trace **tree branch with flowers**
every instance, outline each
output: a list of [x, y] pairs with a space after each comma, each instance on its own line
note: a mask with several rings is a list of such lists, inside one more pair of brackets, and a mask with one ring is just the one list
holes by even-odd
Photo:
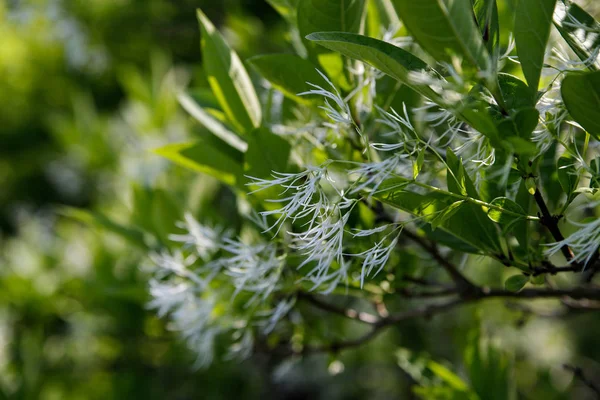
[[[216, 177], [235, 198], [235, 224], [224, 226], [187, 214], [168, 245], [153, 248], [154, 274], [150, 287], [151, 307], [169, 319], [198, 355], [198, 365], [209, 366], [216, 352], [216, 343], [226, 343], [230, 356], [245, 358], [258, 351], [288, 356], [339, 351], [362, 346], [385, 330], [412, 318], [429, 318], [467, 304], [494, 299], [517, 301], [525, 307], [539, 299], [553, 299], [568, 312], [596, 311], [600, 303], [600, 287], [593, 281], [600, 266], [600, 195], [600, 70], [600, 24], [572, 1], [521, 0], [514, 12], [514, 25], [499, 25], [496, 1], [382, 0], [384, 14], [362, 0], [343, 2], [321, 0], [332, 7], [312, 8], [312, 0], [299, 0], [297, 5], [284, 1], [271, 1], [287, 20], [295, 53], [251, 57], [252, 75], [205, 15], [199, 11], [204, 68], [215, 101], [209, 103], [189, 92], [179, 96], [183, 107], [207, 130], [194, 142], [169, 145], [155, 152], [180, 165]], [[332, 341], [310, 332], [311, 321], [321, 315], [346, 318], [369, 327], [364, 334]], [[506, 278], [491, 284], [480, 282], [481, 270], [502, 270]], [[548, 41], [552, 31], [564, 41], [549, 49]]]

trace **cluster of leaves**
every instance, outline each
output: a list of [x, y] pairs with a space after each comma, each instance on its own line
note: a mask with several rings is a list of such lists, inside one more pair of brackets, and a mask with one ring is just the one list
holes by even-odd
[[[520, 0], [506, 27], [500, 28], [497, 1], [318, 1], [271, 1], [288, 23], [296, 54], [267, 54], [247, 60], [267, 88], [258, 94], [243, 63], [202, 11], [198, 11], [204, 69], [211, 89], [196, 89], [180, 96], [180, 104], [208, 131], [197, 141], [169, 145], [155, 151], [179, 165], [217, 178], [234, 192], [236, 200], [229, 210], [236, 225], [217, 228], [209, 218], [198, 222], [189, 214], [181, 227], [186, 232], [169, 237], [184, 244], [155, 254], [156, 274], [152, 284], [153, 306], [167, 316], [197, 352], [200, 365], [211, 363], [218, 337], [228, 342], [230, 351], [245, 358], [254, 351], [297, 353], [337, 350], [365, 343], [385, 327], [412, 316], [429, 315], [465, 302], [492, 297], [561, 297], [598, 300], [600, 293], [584, 284], [592, 280], [598, 266], [599, 222], [594, 217], [598, 209], [600, 77], [598, 69], [598, 22], [574, 2]], [[385, 308], [408, 284], [435, 272], [438, 265], [455, 283], [451, 290], [424, 294], [459, 298], [404, 314], [382, 312], [377, 316], [330, 305], [309, 292], [332, 296], [351, 295], [358, 304], [373, 303]], [[356, 340], [329, 343], [308, 327], [312, 314], [302, 306], [306, 303], [372, 325], [373, 331]], [[482, 255], [494, 261], [494, 268], [511, 267], [522, 272], [507, 279], [504, 289], [490, 289], [471, 282], [452, 261], [457, 255]], [[585, 275], [582, 284], [559, 289], [549, 275], [563, 272]], [[561, 35], [570, 50], [557, 45], [548, 56], [548, 41], [553, 29]], [[523, 289], [529, 283], [539, 288]]]
[[[600, 295], [591, 282], [598, 267], [599, 226], [597, 189], [600, 181], [598, 143], [600, 25], [586, 10], [568, 1], [521, 0], [513, 12], [508, 2], [489, 0], [350, 0], [269, 0], [289, 26], [287, 36], [294, 53], [258, 55], [243, 62], [208, 18], [199, 11], [204, 77], [208, 87], [197, 87], [179, 95], [178, 101], [197, 124], [192, 141], [181, 142], [187, 128], [175, 114], [170, 74], [146, 87], [144, 78], [124, 69], [123, 80], [134, 103], [122, 113], [146, 138], [129, 150], [118, 133], [102, 140], [108, 124], [100, 123], [98, 141], [107, 154], [118, 153], [124, 168], [115, 175], [135, 174], [133, 181], [151, 182], [154, 188], [133, 184], [130, 211], [113, 205], [90, 212], [68, 209], [68, 215], [113, 232], [152, 257], [149, 306], [165, 317], [196, 353], [198, 365], [207, 366], [219, 358], [248, 358], [254, 352], [279, 357], [318, 353], [337, 353], [360, 346], [402, 324], [414, 336], [409, 319], [431, 316], [463, 304], [491, 298], [560, 298], [552, 313], [593, 310]], [[398, 352], [396, 362], [418, 387], [414, 392], [423, 398], [514, 398], [514, 359], [473, 334], [463, 358], [465, 373], [454, 372], [431, 359]], [[140, 303], [139, 288], [116, 290], [114, 286], [138, 281], [133, 275], [119, 281], [118, 256], [108, 258], [102, 245], [97, 251], [99, 278], [108, 276], [109, 290]], [[151, 143], [164, 142], [164, 131], [173, 143], [156, 149], [155, 153], [190, 171], [163, 173], [164, 165], [136, 158]], [[89, 118], [74, 121], [55, 120], [58, 130], [88, 139]], [[97, 154], [97, 147], [80, 146], [90, 159]], [[80, 116], [98, 117], [85, 111], [85, 102], [77, 101]], [[348, 322], [341, 331], [335, 322], [338, 317]], [[519, 383], [523, 393], [535, 383]], [[518, 302], [520, 311], [536, 312]], [[163, 347], [149, 352], [166, 354]], [[334, 360], [330, 372], [340, 367]], [[35, 356], [26, 365], [36, 365]]]
[[[188, 215], [180, 227], [187, 232], [169, 237], [183, 246], [157, 252], [152, 306], [173, 319], [173, 325], [198, 352], [200, 365], [211, 363], [217, 337], [228, 338], [230, 351], [245, 358], [254, 350], [293, 353], [332, 351], [363, 344], [383, 328], [411, 316], [430, 315], [461, 303], [492, 297], [571, 297], [575, 300], [600, 298], [598, 291], [588, 286], [598, 268], [599, 220], [595, 218], [598, 209], [600, 117], [599, 25], [590, 14], [572, 2], [521, 0], [501, 30], [498, 7], [506, 4], [492, 0], [362, 1], [270, 1], [290, 25], [290, 36], [297, 54], [267, 54], [247, 60], [267, 88], [258, 94], [243, 63], [204, 14], [198, 10], [204, 70], [211, 89], [192, 90], [179, 98], [181, 104], [207, 131], [199, 140], [162, 147], [155, 152], [182, 166], [215, 177], [229, 187], [237, 199], [228, 212], [239, 215], [234, 226], [217, 227]], [[373, 315], [335, 307], [310, 292], [336, 297], [344, 294], [386, 308], [389, 298], [405, 289], [408, 284], [436, 272], [436, 265], [448, 274], [454, 285], [450, 290], [424, 294], [457, 296], [449, 303], [434, 304], [408, 315], [383, 312]], [[354, 341], [329, 343], [306, 326], [312, 315], [301, 304], [306, 303], [373, 325], [373, 331]], [[487, 256], [494, 268], [506, 266], [522, 272], [507, 279], [504, 289], [482, 287], [464, 275], [452, 261], [457, 255]], [[583, 275], [582, 283], [560, 288], [551, 275], [561, 272]], [[548, 47], [548, 39], [557, 31], [567, 46]], [[227, 310], [217, 306], [229, 300]]]

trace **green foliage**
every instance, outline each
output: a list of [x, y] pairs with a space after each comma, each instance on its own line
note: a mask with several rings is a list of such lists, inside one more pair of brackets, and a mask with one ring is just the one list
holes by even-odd
[[566, 108], [574, 119], [581, 124], [584, 129], [598, 140], [600, 140], [600, 123], [598, 118], [600, 113], [600, 96], [597, 95], [600, 91], [600, 71], [586, 73], [575, 73], [569, 74], [565, 77], [561, 86], [561, 92]]
[[247, 72], [237, 54], [227, 44], [221, 35], [210, 21], [202, 12], [198, 10], [198, 18], [201, 29], [201, 43], [203, 58], [203, 64], [207, 79], [222, 108], [231, 122], [239, 132], [246, 133], [259, 126], [261, 122], [261, 108], [255, 91]]
[[[44, 49], [37, 37], [21, 36], [27, 27], [0, 6], [7, 43], [0, 52], [0, 68], [21, 83], [2, 92], [49, 137], [50, 150], [0, 160], [0, 177], [10, 176], [5, 205], [30, 160], [36, 175], [43, 169], [62, 191], [75, 193], [70, 201], [59, 200], [50, 223], [39, 217], [17, 218], [18, 236], [0, 241], [0, 262], [9, 266], [0, 273], [0, 335], [7, 331], [9, 356], [0, 351], [0, 396], [23, 398], [195, 398], [287, 398], [293, 393], [306, 398], [401, 398], [489, 400], [569, 397], [573, 374], [556, 366], [600, 357], [587, 314], [600, 298], [596, 275], [599, 265], [599, 103], [597, 27], [594, 10], [568, 1], [422, 0], [272, 0], [245, 5], [249, 10], [272, 6], [267, 14], [248, 15], [237, 1], [226, 1], [197, 11], [201, 51], [182, 59], [183, 42], [149, 55], [154, 36], [143, 33], [189, 6], [188, 0], [139, 5], [140, 31], [122, 35], [113, 27], [135, 14], [129, 1], [122, 16], [114, 4], [75, 2], [66, 9], [99, 30], [82, 43], [107, 49], [106, 69], [93, 74], [93, 64], [68, 73], [68, 46], [53, 38]], [[29, 81], [12, 66], [23, 62], [22, 53], [47, 62], [50, 78], [34, 68]], [[19, 133], [31, 123], [11, 115], [6, 124], [7, 150], [21, 147]], [[55, 87], [56, 106], [39, 108], [36, 95]], [[563, 316], [577, 310], [579, 320], [544, 322], [543, 316]], [[162, 51], [175, 53], [175, 67]], [[45, 192], [30, 181], [20, 185]], [[516, 50], [507, 40], [514, 33]], [[148, 54], [149, 67], [138, 54]], [[164, 32], [181, 25], [175, 20]], [[20, 206], [1, 210], [8, 215]]]
[[556, 2], [556, 0], [520, 0], [516, 9], [515, 22], [515, 38], [517, 50], [525, 78], [531, 91], [535, 95], [538, 89], [540, 77], [544, 61], [545, 53], [552, 23], [552, 17]]

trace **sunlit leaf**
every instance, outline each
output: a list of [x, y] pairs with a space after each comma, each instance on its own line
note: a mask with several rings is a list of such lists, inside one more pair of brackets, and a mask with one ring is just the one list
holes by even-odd
[[569, 73], [564, 79], [561, 86], [561, 92], [563, 100], [567, 109], [573, 118], [588, 132], [600, 141], [600, 71], [585, 73]]
[[543, 66], [545, 53], [552, 23], [552, 17], [556, 2], [556, 0], [519, 0], [517, 6], [515, 13], [515, 31], [514, 33], [518, 56], [528, 85], [533, 94], [536, 94], [538, 89], [541, 71]]
[[197, 14], [201, 30], [201, 44], [203, 59], [203, 65], [209, 83], [223, 110], [231, 122], [240, 133], [248, 132], [260, 125], [262, 116], [260, 103], [254, 88], [246, 70], [238, 56], [228, 45], [222, 36], [202, 11], [198, 10]]

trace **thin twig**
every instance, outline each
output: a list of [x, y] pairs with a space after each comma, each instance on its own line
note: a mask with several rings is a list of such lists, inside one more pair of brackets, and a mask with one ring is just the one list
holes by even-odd
[[314, 306], [320, 309], [354, 320], [368, 324], [375, 324], [381, 319], [376, 316], [365, 312], [361, 312], [354, 309], [340, 307], [323, 301], [311, 294], [304, 292], [298, 292], [298, 298], [305, 300]]
[[460, 292], [465, 295], [475, 294], [477, 291], [477, 286], [470, 281], [460, 272], [456, 266], [440, 254], [437, 247], [415, 233], [406, 228], [403, 229], [403, 234], [416, 243], [430, 254], [444, 269], [455, 283]]
[[[540, 218], [540, 223], [546, 227], [557, 242], [561, 242], [565, 239], [560, 230], [558, 226], [558, 222], [560, 218], [551, 214], [539, 190], [536, 188], [534, 195], [534, 198], [539, 208], [541, 213]], [[564, 244], [561, 248], [561, 251], [567, 260], [570, 261], [574, 258], [574, 254], [568, 245]]]
[[600, 399], [600, 388], [593, 381], [586, 377], [582, 369], [582, 368], [564, 363], [563, 368], [569, 371], [573, 372], [574, 376], [578, 379], [587, 387], [593, 391], [597, 399]]

